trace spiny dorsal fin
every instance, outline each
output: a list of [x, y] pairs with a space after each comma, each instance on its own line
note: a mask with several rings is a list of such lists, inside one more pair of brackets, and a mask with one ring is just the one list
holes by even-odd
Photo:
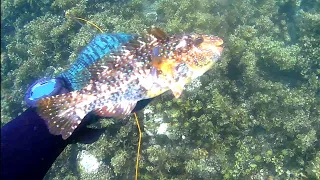
[[163, 30], [157, 27], [152, 27], [148, 29], [147, 32], [152, 35], [156, 38], [160, 40], [164, 40], [167, 39], [168, 36], [167, 35]]

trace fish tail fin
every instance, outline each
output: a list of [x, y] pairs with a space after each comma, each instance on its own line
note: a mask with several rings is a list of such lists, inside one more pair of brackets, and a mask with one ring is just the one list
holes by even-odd
[[40, 116], [44, 119], [46, 123], [50, 133], [56, 135], [62, 135], [62, 139], [67, 139], [79, 125], [84, 117], [92, 110], [92, 103], [94, 99], [94, 96], [82, 94], [79, 94], [77, 90], [69, 93], [44, 98], [40, 100], [39, 99], [37, 111]]

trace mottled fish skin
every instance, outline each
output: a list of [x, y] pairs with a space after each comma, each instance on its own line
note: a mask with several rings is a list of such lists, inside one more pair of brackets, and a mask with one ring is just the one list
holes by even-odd
[[38, 113], [45, 119], [52, 134], [58, 135], [62, 135], [63, 139], [67, 139], [81, 122], [85, 115], [92, 111], [101, 116], [106, 117], [122, 117], [130, 114], [139, 100], [151, 98], [159, 95], [168, 90], [171, 90], [176, 98], [180, 96], [185, 85], [193, 79], [200, 76], [208, 70], [219, 58], [223, 49], [221, 46], [223, 42], [221, 39], [215, 36], [190, 34], [189, 35], [167, 36], [161, 29], [156, 28], [150, 30], [146, 37], [136, 37], [111, 53], [104, 56], [86, 69], [89, 73], [89, 81], [84, 88], [65, 94], [45, 98], [39, 101], [38, 108]]
[[74, 90], [78, 90], [84, 87], [89, 80], [88, 73], [85, 73], [87, 68], [98, 60], [102, 58], [106, 55], [110, 53], [114, 50], [119, 48], [123, 44], [133, 40], [135, 35], [123, 33], [105, 33], [95, 36], [94, 38], [81, 52], [75, 61], [68, 70], [62, 73], [59, 77], [65, 79], [68, 89]]

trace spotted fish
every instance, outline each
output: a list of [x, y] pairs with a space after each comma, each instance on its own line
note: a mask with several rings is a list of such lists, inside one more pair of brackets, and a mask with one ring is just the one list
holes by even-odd
[[[123, 33], [118, 33], [114, 34], [108, 33], [104, 33], [96, 36], [94, 38], [81, 52], [75, 61], [68, 70], [64, 72], [58, 76], [65, 80], [68, 89], [77, 90], [83, 88], [89, 80], [89, 72], [85, 69], [114, 50], [118, 48], [123, 44], [129, 42], [127, 41], [133, 40], [135, 35]], [[83, 72], [80, 75], [79, 72]]]
[[[183, 91], [185, 85], [201, 75], [211, 68], [221, 55], [223, 49], [221, 46], [223, 42], [219, 37], [210, 35], [190, 34], [175, 35], [169, 36], [159, 28], [151, 28], [145, 36], [136, 36], [131, 40], [121, 45], [110, 53], [105, 55], [89, 66], [77, 73], [80, 78], [85, 70], [88, 77], [85, 81], [83, 88], [64, 94], [44, 98], [39, 101], [37, 110], [39, 114], [46, 122], [51, 133], [57, 135], [62, 135], [62, 139], [67, 139], [79, 125], [84, 117], [90, 112], [94, 112], [98, 115], [104, 117], [123, 117], [130, 114], [139, 100], [151, 98], [170, 90], [177, 99]], [[92, 53], [97, 50], [93, 48]]]

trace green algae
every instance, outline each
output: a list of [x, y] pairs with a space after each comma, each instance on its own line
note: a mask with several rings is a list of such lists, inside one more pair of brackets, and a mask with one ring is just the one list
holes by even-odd
[[[171, 0], [147, 1], [138, 0], [118, 2], [58, 0], [44, 1], [1, 1], [2, 42], [1, 51], [1, 117], [2, 125], [18, 115], [26, 108], [23, 102], [23, 93], [31, 82], [44, 76], [47, 69], [54, 67], [56, 74], [66, 69], [75, 59], [80, 50], [94, 37], [92, 31], [99, 33], [89, 25], [80, 26], [72, 19], [64, 17], [64, 12], [68, 10], [75, 16], [82, 17], [94, 22], [106, 32], [140, 33], [152, 24], [161, 27], [170, 34], [193, 32], [218, 35], [224, 39], [225, 50], [220, 62], [211, 70], [200, 78], [198, 83], [190, 83], [180, 99], [175, 99], [168, 93], [157, 98], [149, 107], [149, 112], [143, 111], [137, 114], [144, 123], [144, 129], [139, 174], [140, 179], [266, 179], [272, 177], [276, 179], [319, 179], [320, 90], [319, 76], [320, 68], [320, 23], [319, 1], [275, 0], [245, 1], [227, 0], [197, 0], [193, 1], [183, 0], [175, 1]], [[137, 142], [137, 129], [131, 116], [124, 120], [106, 120], [93, 126], [98, 127], [118, 128], [116, 134], [105, 133], [100, 140], [90, 145], [70, 145], [61, 155], [47, 174], [46, 179], [89, 179], [93, 177], [104, 179], [132, 179], [134, 173]], [[82, 149], [89, 152], [111, 169], [105, 172], [102, 167], [95, 176], [87, 174], [77, 167], [76, 156]], [[163, 123], [168, 123], [167, 135], [157, 133], [157, 128]]]

